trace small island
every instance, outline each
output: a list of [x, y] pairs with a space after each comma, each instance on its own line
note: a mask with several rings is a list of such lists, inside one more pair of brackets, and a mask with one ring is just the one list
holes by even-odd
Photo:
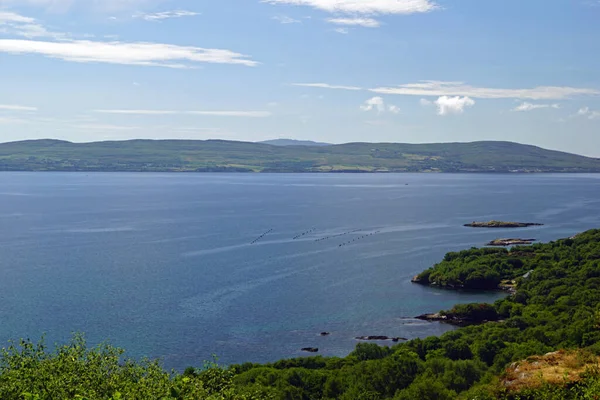
[[474, 222], [464, 225], [465, 227], [482, 228], [521, 228], [533, 226], [543, 226], [543, 224], [537, 223], [508, 222], [491, 220], [487, 222]]
[[509, 239], [496, 239], [491, 241], [487, 243], [487, 246], [491, 246], [504, 247], [520, 245], [529, 245], [534, 244], [532, 243], [536, 241], [536, 239], [518, 239], [513, 238]]

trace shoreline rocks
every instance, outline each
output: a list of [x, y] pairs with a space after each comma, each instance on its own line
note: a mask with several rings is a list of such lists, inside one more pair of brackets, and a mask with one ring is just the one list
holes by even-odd
[[404, 341], [408, 340], [408, 339], [400, 337], [377, 336], [360, 336], [355, 338], [356, 340], [367, 341], [388, 341], [390, 340], [394, 342], [399, 342], [400, 340]]
[[448, 316], [442, 315], [439, 313], [435, 313], [431, 314], [423, 314], [415, 317], [415, 319], [431, 322], [438, 322], [452, 324], [450, 325], [463, 326], [472, 325], [482, 323], [482, 321], [477, 322], [464, 319], [456, 318], [457, 317], [449, 318]]
[[302, 348], [301, 351], [305, 352], [316, 353], [320, 350], [317, 348], [309, 347], [305, 347], [307, 348]]
[[536, 239], [529, 239], [512, 238], [508, 239], [496, 239], [491, 241], [487, 243], [487, 246], [494, 246], [503, 247], [519, 245], [529, 245], [534, 244], [532, 243], [536, 241]]
[[494, 220], [486, 222], [474, 222], [464, 225], [465, 227], [482, 228], [521, 228], [535, 226], [543, 226], [543, 224], [538, 223], [534, 223], [526, 222], [528, 223], [518, 222], [513, 222], [497, 221]]
[[415, 319], [427, 321], [448, 321], [447, 317], [438, 313], [435, 313], [431, 314], [423, 314], [415, 317]]

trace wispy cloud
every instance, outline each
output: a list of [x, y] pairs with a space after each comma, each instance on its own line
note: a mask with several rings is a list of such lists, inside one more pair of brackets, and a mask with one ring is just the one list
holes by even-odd
[[346, 90], [357, 91], [364, 90], [360, 87], [352, 86], [332, 85], [324, 83], [295, 83], [291, 85], [294, 86], [304, 87], [321, 88], [331, 89]]
[[55, 39], [64, 39], [68, 37], [68, 35], [64, 33], [50, 31], [38, 22], [36, 19], [20, 15], [12, 12], [0, 11], [0, 32], [11, 35], [25, 37], [30, 39], [44, 37], [49, 37]]
[[288, 5], [307, 6], [333, 13], [340, 13], [370, 15], [387, 14], [409, 14], [430, 12], [438, 8], [436, 4], [429, 0], [262, 0], [262, 2], [275, 5]]
[[521, 112], [525, 112], [532, 111], [538, 109], [547, 109], [545, 108], [559, 109], [561, 105], [557, 104], [535, 104], [527, 102], [523, 102], [523, 103], [519, 105], [510, 111]]
[[464, 96], [473, 98], [492, 99], [512, 98], [536, 100], [543, 100], [562, 99], [582, 95], [599, 95], [600, 91], [596, 89], [552, 86], [545, 86], [526, 89], [511, 89], [476, 87], [460, 82], [426, 81], [419, 81], [421, 82], [410, 84], [406, 84], [395, 87], [382, 87], [370, 89], [370, 91], [381, 94], [411, 95], [420, 96]]
[[83, 40], [77, 40], [57, 42], [25, 40], [0, 39], [0, 53], [21, 54], [37, 54], [72, 62], [87, 63], [104, 63], [145, 66], [154, 66], [174, 68], [190, 68], [200, 63], [236, 64], [255, 67], [258, 63], [241, 54], [228, 50], [181, 46], [168, 44], [140, 42], [129, 43], [121, 42], [106, 42]]
[[164, 110], [142, 110], [117, 109], [113, 110], [95, 110], [92, 112], [110, 114], [133, 115], [190, 115], [207, 116], [230, 117], [266, 118], [271, 116], [273, 113], [266, 111], [186, 111]]
[[326, 20], [327, 22], [338, 25], [351, 26], [360, 26], [370, 28], [376, 28], [380, 26], [380, 22], [374, 19], [370, 18], [331, 18]]
[[345, 34], [343, 35], [349, 34], [349, 32], [348, 28], [344, 28], [340, 27], [341, 28], [336, 28], [335, 27], [334, 32], [341, 34]]
[[1, 4], [6, 6], [13, 5], [23, 6], [24, 5], [40, 7], [55, 12], [65, 12], [74, 7], [85, 7], [104, 12], [132, 10], [139, 9], [148, 6], [155, 6], [160, 3], [167, 1], [165, 0], [2, 0]]
[[[0, 11], [0, 31], [15, 36], [22, 36], [33, 40], [11, 39], [0, 39], [0, 53], [21, 54], [36, 54], [68, 61], [86, 63], [90, 62], [148, 66], [156, 66], [174, 68], [192, 68], [201, 63], [235, 64], [249, 66], [257, 66], [258, 62], [251, 60], [248, 56], [225, 49], [214, 49], [158, 43], [144, 42], [99, 41], [85, 40], [74, 40], [73, 35], [62, 33], [52, 32], [47, 29], [35, 19], [14, 13]], [[187, 11], [170, 11], [156, 14], [144, 14], [144, 18], [150, 20], [158, 20], [197, 14]], [[48, 38], [52, 40], [39, 40], [39, 38]]]
[[13, 111], [35, 111], [39, 110], [35, 107], [33, 107], [18, 105], [12, 105], [0, 104], [0, 110]]
[[270, 19], [272, 19], [282, 24], [286, 24], [303, 23], [299, 20], [295, 19], [288, 16], [280, 15], [282, 16], [274, 16]]
[[430, 101], [425, 99], [421, 99], [420, 102], [422, 106], [429, 106], [434, 105], [437, 107], [437, 111], [438, 115], [443, 116], [454, 114], [460, 114], [464, 113], [465, 109], [471, 107], [475, 105], [475, 101], [468, 97], [463, 97], [457, 96], [453, 97], [445, 96], [441, 96], [435, 101]]
[[[600, 90], [592, 88], [583, 88], [552, 86], [542, 86], [533, 88], [513, 89], [477, 87], [466, 84], [463, 82], [455, 82], [433, 81], [428, 80], [416, 83], [406, 84], [393, 87], [379, 87], [366, 90], [379, 94], [393, 95], [426, 96], [436, 97], [443, 96], [458, 96], [485, 99], [504, 99], [508, 98], [528, 100], [556, 100], [569, 98], [577, 96], [587, 96], [600, 95]], [[347, 90], [362, 90], [362, 88], [353, 86], [333, 85], [325, 83], [295, 83], [294, 85], [299, 86], [319, 88]]]
[[585, 117], [592, 120], [595, 119], [600, 119], [600, 111], [596, 111], [592, 110], [588, 107], [584, 107], [580, 109], [579, 109], [577, 113], [573, 116]]
[[184, 10], [175, 10], [171, 11], [167, 11], [154, 13], [137, 13], [132, 16], [135, 18], [139, 18], [148, 21], [152, 22], [156, 22], [168, 19], [187, 17], [195, 16], [200, 15], [200, 13]]

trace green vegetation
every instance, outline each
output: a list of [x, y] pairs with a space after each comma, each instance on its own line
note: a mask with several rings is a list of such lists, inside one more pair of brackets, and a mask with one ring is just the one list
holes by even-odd
[[473, 289], [477, 290], [486, 289], [490, 290], [498, 288], [502, 281], [511, 280], [517, 277], [521, 277], [544, 261], [547, 256], [541, 249], [548, 245], [537, 244], [527, 247], [514, 247], [510, 250], [493, 248], [472, 249], [446, 254], [442, 262], [416, 276], [413, 281], [417, 283], [453, 288]]
[[[201, 370], [188, 369], [183, 375], [165, 373], [155, 362], [119, 362], [120, 352], [105, 345], [88, 351], [80, 338], [48, 355], [44, 348], [26, 342], [4, 351], [0, 359], [0, 398], [5, 399], [209, 399], [324, 399], [358, 400], [363, 399], [528, 399], [597, 399], [600, 388], [600, 368], [598, 362], [600, 351], [600, 230], [591, 230], [570, 239], [513, 249], [474, 249], [448, 254], [440, 264], [422, 274], [428, 280], [456, 286], [474, 282], [471, 287], [487, 288], [503, 279], [515, 281], [517, 292], [491, 305], [459, 305], [441, 314], [489, 323], [469, 325], [437, 337], [412, 340], [389, 348], [361, 342], [350, 355], [344, 358], [313, 357], [284, 360], [264, 365], [250, 363], [221, 368], [211, 364]], [[565, 348], [565, 352], [551, 353]], [[515, 376], [522, 376], [516, 384]]]
[[270, 389], [250, 386], [240, 388], [233, 386], [233, 372], [218, 367], [215, 363], [207, 363], [202, 370], [188, 369], [183, 375], [165, 372], [156, 361], [148, 361], [134, 362], [130, 360], [122, 360], [123, 351], [108, 345], [103, 345], [89, 349], [81, 336], [75, 336], [71, 342], [49, 352], [43, 343], [37, 344], [27, 341], [22, 341], [18, 344], [2, 350], [0, 357], [0, 400], [54, 400], [58, 399], [95, 400], [145, 400], [149, 399], [174, 400], [193, 400], [202, 399], [213, 400], [232, 399], [247, 400], [270, 399], [274, 398]]
[[490, 142], [427, 144], [358, 143], [326, 146], [276, 146], [268, 144], [214, 140], [204, 141], [168, 140], [159, 141], [137, 140], [116, 142], [76, 143], [54, 140], [36, 140], [0, 144], [0, 170], [9, 171], [161, 171], [184, 172], [419, 172], [600, 172], [600, 160], [508, 142]]

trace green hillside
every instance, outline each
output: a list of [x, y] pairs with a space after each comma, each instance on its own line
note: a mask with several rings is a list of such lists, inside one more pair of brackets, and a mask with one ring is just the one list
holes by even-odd
[[117, 171], [232, 172], [600, 172], [600, 160], [561, 152], [546, 150], [538, 147], [508, 142], [485, 142], [430, 144], [360, 143], [325, 146], [277, 146], [261, 143], [239, 142], [215, 140], [203, 141], [171, 140], [139, 140], [89, 143], [73, 143], [55, 140], [35, 140], [0, 144], [0, 170], [9, 171]]

